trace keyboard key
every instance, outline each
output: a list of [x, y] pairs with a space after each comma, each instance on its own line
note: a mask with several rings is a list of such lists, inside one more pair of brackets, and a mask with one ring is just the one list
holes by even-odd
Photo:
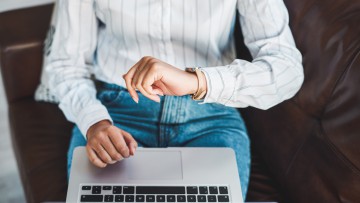
[[155, 202], [155, 195], [147, 195], [146, 198], [146, 202]]
[[105, 197], [104, 201], [107, 202], [113, 202], [114, 200], [114, 196], [112, 195], [105, 195]]
[[185, 187], [171, 186], [137, 186], [136, 188], [137, 194], [185, 194]]
[[218, 188], [215, 186], [210, 186], [209, 189], [210, 194], [218, 194]]
[[82, 186], [82, 190], [91, 190], [91, 186]]
[[167, 202], [175, 202], [176, 200], [175, 195], [168, 195], [167, 198]]
[[204, 195], [198, 195], [197, 200], [198, 198], [198, 202], [206, 202], [206, 196]]
[[229, 202], [229, 196], [227, 195], [219, 195], [218, 198], [218, 202]]
[[219, 193], [222, 194], [228, 194], [228, 189], [225, 185], [225, 187], [219, 187]]
[[103, 186], [102, 189], [105, 190], [111, 190], [112, 188], [112, 186]]
[[216, 202], [216, 196], [214, 195], [209, 195], [208, 198], [208, 202]]
[[126, 195], [125, 198], [125, 202], [134, 202], [135, 200], [135, 196], [133, 195]]
[[177, 198], [177, 202], [186, 202], [186, 196], [184, 195], [178, 195]]
[[199, 187], [199, 193], [202, 194], [208, 194], [208, 187], [204, 186], [200, 186], [202, 187]]
[[194, 186], [188, 186], [187, 189], [187, 194], [198, 194], [198, 187]]
[[101, 194], [101, 186], [93, 186], [92, 189], [92, 194]]
[[[135, 192], [135, 187], [131, 186], [123, 186], [123, 194], [134, 194]], [[140, 194], [142, 193], [137, 193]]]
[[158, 202], [165, 202], [165, 195], [157, 195], [156, 200]]
[[113, 194], [121, 194], [122, 188], [121, 186], [114, 186], [113, 189]]
[[188, 195], [187, 197], [187, 201], [190, 202], [196, 202], [196, 196], [194, 195]]
[[115, 202], [124, 202], [124, 195], [115, 195]]
[[145, 196], [143, 195], [137, 195], [136, 198], [136, 202], [145, 202]]
[[102, 202], [103, 200], [103, 195], [81, 195], [81, 199], [80, 202]]

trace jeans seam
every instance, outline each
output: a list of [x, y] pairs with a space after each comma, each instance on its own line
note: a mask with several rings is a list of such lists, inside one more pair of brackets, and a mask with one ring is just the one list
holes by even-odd
[[180, 100], [178, 105], [178, 109], [177, 113], [178, 115], [177, 114], [176, 124], [179, 124], [181, 121], [181, 114], [183, 111], [183, 103], [184, 103], [183, 101], [184, 97], [182, 97], [178, 100]]

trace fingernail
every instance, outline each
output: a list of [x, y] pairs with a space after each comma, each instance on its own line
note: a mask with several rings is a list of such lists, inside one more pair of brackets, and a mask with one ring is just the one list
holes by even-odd
[[135, 155], [136, 148], [133, 146], [132, 149], [132, 154]]
[[139, 99], [134, 97], [131, 98], [137, 103], [139, 103]]

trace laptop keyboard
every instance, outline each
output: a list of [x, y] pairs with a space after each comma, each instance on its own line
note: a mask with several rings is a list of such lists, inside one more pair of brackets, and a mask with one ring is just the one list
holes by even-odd
[[230, 202], [230, 194], [227, 186], [203, 186], [205, 185], [197, 186], [139, 186], [117, 185], [80, 185], [80, 198], [79, 202], [149, 202]]

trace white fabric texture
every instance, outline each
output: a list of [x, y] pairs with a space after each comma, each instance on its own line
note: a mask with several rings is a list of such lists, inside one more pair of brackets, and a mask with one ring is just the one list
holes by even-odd
[[[238, 107], [251, 106], [262, 109], [267, 109], [293, 96], [300, 89], [303, 79], [302, 56], [296, 47], [289, 26], [288, 12], [282, 0], [158, 0], [59, 0], [54, 29], [45, 57], [42, 82], [36, 94], [36, 99], [57, 102], [68, 120], [76, 123], [84, 136], [91, 125], [103, 119], [111, 119], [106, 109], [96, 98], [96, 91], [91, 74], [98, 80], [126, 87], [122, 77], [134, 64], [144, 56], [152, 56], [181, 69], [198, 66], [202, 68], [207, 80], [208, 91], [203, 103], [219, 103], [227, 106]], [[254, 58], [252, 62], [236, 59], [236, 53], [233, 33], [236, 11], [240, 13], [240, 22], [246, 44]]]
[[55, 2], [53, 10], [52, 17], [50, 23], [50, 28], [46, 37], [44, 44], [44, 49], [43, 66], [42, 70], [40, 83], [37, 88], [35, 94], [35, 100], [38, 101], [44, 101], [54, 103], [59, 103], [59, 99], [50, 91], [49, 86], [49, 79], [48, 72], [45, 71], [45, 67], [47, 66], [49, 62], [49, 58], [48, 56], [50, 52], [54, 34], [55, 32], [55, 26], [57, 19], [57, 3]]

